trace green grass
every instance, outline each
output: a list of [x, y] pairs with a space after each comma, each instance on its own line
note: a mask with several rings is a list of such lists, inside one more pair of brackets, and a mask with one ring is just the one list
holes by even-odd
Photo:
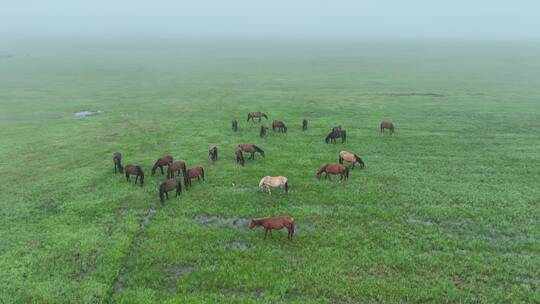
[[[75, 42], [44, 45], [17, 44], [0, 50], [13, 56], [0, 58], [0, 219], [0, 303], [175, 303], [262, 303], [455, 302], [540, 302], [540, 186], [540, 136], [540, 63], [537, 44], [394, 43], [292, 42], [269, 43], [145, 42], [128, 44], [105, 42]], [[207, 179], [177, 199], [172, 196], [162, 207], [156, 190], [163, 176], [149, 176], [152, 163], [165, 153], [206, 169]], [[299, 230], [292, 243], [286, 240], [286, 231], [274, 232], [273, 238], [263, 241], [263, 230], [250, 230], [241, 225], [197, 222], [196, 216], [260, 217], [285, 214], [294, 216]], [[366, 171], [352, 170], [349, 182], [317, 181], [313, 176], [323, 162], [336, 162], [341, 149], [359, 154], [367, 163]], [[112, 172], [112, 152], [122, 151], [124, 164], [141, 163], [147, 175], [144, 188], [137, 187]], [[270, 132], [267, 139], [258, 138], [258, 124], [244, 122], [248, 111], [264, 111], [289, 125], [287, 135]], [[257, 193], [256, 183], [264, 175], [286, 175], [289, 179], [290, 195]], [[235, 164], [233, 150], [238, 143], [255, 143], [266, 151], [266, 158], [248, 162], [244, 168]], [[323, 138], [338, 123], [347, 130], [349, 142], [325, 145]], [[385, 119], [396, 124], [396, 136], [379, 135], [378, 124]], [[74, 111], [102, 109], [106, 113], [82, 119], [74, 117]], [[209, 161], [207, 147], [217, 143], [221, 158], [214, 165]], [[234, 115], [240, 120], [240, 132], [232, 133], [229, 122]], [[300, 123], [305, 116], [311, 124], [304, 133]]]

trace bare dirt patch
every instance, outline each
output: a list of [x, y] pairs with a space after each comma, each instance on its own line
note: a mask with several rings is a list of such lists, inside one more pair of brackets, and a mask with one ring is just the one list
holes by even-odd
[[434, 97], [444, 97], [444, 95], [436, 93], [428, 92], [398, 92], [394, 93], [379, 93], [375, 95], [384, 96], [403, 97], [415, 96]]
[[236, 240], [231, 240], [225, 245], [229, 248], [237, 250], [248, 250], [252, 248], [254, 246], [250, 244], [242, 241]]
[[83, 111], [76, 112], [73, 114], [77, 117], [82, 118], [90, 116], [99, 115], [97, 114], [102, 114], [105, 112], [101, 110], [91, 111], [85, 110]]
[[250, 218], [246, 218], [230, 216], [218, 216], [197, 215], [193, 219], [201, 224], [208, 225], [214, 225], [227, 226], [235, 228], [247, 228], [251, 220]]

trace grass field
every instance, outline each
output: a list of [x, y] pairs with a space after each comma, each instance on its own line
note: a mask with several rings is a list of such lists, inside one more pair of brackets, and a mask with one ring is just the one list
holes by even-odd
[[[0, 48], [0, 213], [0, 303], [283, 303], [436, 302], [540, 302], [540, 132], [540, 46], [533, 44], [448, 42], [444, 43], [244, 42], [160, 41], [147, 42], [74, 41], [43, 44], [8, 44]], [[163, 177], [150, 175], [150, 167], [159, 156], [169, 154], [206, 169], [207, 181], [160, 205], [157, 188]], [[367, 164], [366, 171], [352, 170], [348, 182], [316, 180], [313, 175], [324, 162], [336, 162], [342, 148], [359, 154]], [[286, 240], [286, 231], [274, 232], [273, 238], [263, 241], [263, 230], [247, 230], [249, 218], [283, 214], [295, 217], [298, 230], [292, 243]], [[141, 163], [147, 177], [142, 189], [113, 174], [112, 152], [122, 151], [124, 164]], [[270, 132], [267, 139], [258, 138], [258, 123], [245, 123], [248, 111], [264, 111], [289, 125], [287, 135]], [[263, 175], [284, 175], [289, 178], [290, 194], [269, 196], [256, 190], [257, 183]], [[246, 167], [237, 166], [232, 152], [238, 143], [254, 143], [266, 151], [266, 157], [247, 162]], [[324, 136], [338, 123], [348, 131], [348, 143], [325, 145]], [[380, 135], [377, 124], [384, 119], [396, 123], [396, 136]], [[213, 165], [206, 151], [212, 142], [219, 146], [220, 159]], [[83, 118], [73, 116], [80, 110], [103, 110], [104, 114]], [[240, 121], [240, 132], [232, 133], [229, 122], [235, 115]], [[303, 117], [310, 119], [309, 130], [300, 130]]]

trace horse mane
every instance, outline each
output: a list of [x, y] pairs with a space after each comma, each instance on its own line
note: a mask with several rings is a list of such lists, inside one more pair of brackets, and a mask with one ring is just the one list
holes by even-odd
[[253, 145], [253, 147], [257, 152], [261, 153], [261, 156], [262, 154], [264, 158], [264, 150], [263, 150], [255, 145]]

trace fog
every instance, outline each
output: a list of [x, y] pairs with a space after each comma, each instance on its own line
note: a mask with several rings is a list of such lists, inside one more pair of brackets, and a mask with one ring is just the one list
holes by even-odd
[[181, 37], [264, 38], [401, 38], [418, 38], [517, 39], [535, 40], [540, 38], [540, 1], [524, 0], [509, 1], [499, 0], [344, 0], [203, 0], [184, 1], [162, 0], [149, 1], [131, 0], [20, 0], [14, 1], [0, 0], [0, 34], [3, 38], [64, 36], [71, 37], [95, 36], [100, 37]]

